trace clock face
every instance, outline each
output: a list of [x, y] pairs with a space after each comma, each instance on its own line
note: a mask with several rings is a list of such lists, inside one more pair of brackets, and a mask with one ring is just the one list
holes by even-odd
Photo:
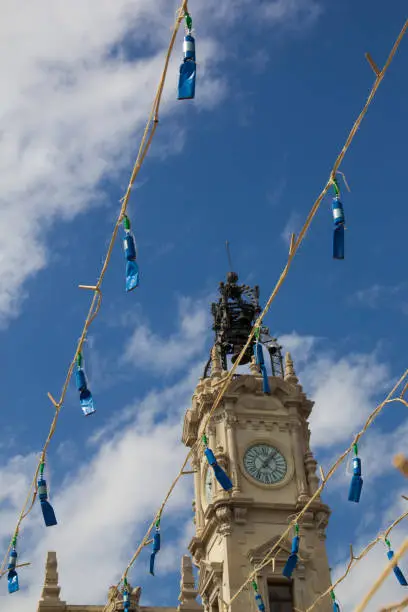
[[212, 502], [213, 490], [213, 474], [211, 469], [207, 469], [205, 479], [205, 496], [207, 504], [209, 504]]
[[274, 447], [267, 444], [255, 444], [246, 451], [243, 462], [246, 470], [249, 475], [256, 480], [266, 485], [275, 484], [283, 480], [287, 471], [287, 464], [283, 455]]

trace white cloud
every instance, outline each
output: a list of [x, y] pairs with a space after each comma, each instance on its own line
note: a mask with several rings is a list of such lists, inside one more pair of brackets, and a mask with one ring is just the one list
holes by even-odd
[[[134, 155], [135, 137], [144, 125], [163, 64], [163, 59], [176, 9], [175, 2], [140, 0], [95, 0], [70, 2], [38, 0], [35, 5], [24, 0], [4, 0], [0, 30], [0, 74], [3, 86], [0, 108], [0, 324], [4, 325], [10, 317], [17, 316], [26, 295], [25, 283], [47, 264], [49, 256], [46, 245], [47, 233], [56, 221], [71, 219], [91, 206], [103, 203], [104, 195], [97, 190], [101, 179], [131, 165]], [[190, 3], [199, 35], [198, 58], [199, 78], [195, 108], [212, 108], [226, 95], [227, 77], [218, 78], [220, 47], [214, 36], [222, 37], [222, 30], [213, 31], [214, 18], [228, 22], [224, 14], [256, 18], [263, 27], [295, 20], [306, 26], [315, 10], [315, 1], [264, 2], [259, 9], [268, 18], [261, 21], [247, 0], [234, 0], [225, 7], [217, 2], [216, 11]], [[170, 65], [162, 106], [162, 118], [171, 113], [179, 117], [186, 105], [176, 101], [176, 83], [181, 51], [179, 39]], [[163, 155], [180, 152], [185, 136], [183, 129], [164, 123], [158, 134], [151, 155]], [[129, 46], [136, 52], [138, 59], [130, 59]], [[122, 185], [118, 201], [127, 185]]]
[[16, 520], [16, 506], [21, 504], [27, 493], [38, 459], [35, 454], [31, 453], [27, 456], [17, 455], [9, 459], [4, 467], [0, 472], [0, 510], [1, 514], [0, 529], [0, 538], [8, 536], [12, 522]]
[[284, 22], [298, 28], [301, 22], [302, 27], [306, 27], [314, 23], [321, 14], [322, 8], [318, 3], [313, 0], [275, 0], [271, 2], [264, 3], [261, 10], [266, 18], [272, 20], [277, 23]]
[[320, 357], [305, 370], [302, 382], [310, 388], [310, 394], [316, 403], [310, 421], [313, 434], [313, 444], [328, 447], [347, 438], [351, 438], [361, 426], [371, 411], [375, 408], [377, 395], [384, 388], [387, 381], [388, 371], [386, 366], [377, 362], [373, 355], [351, 355], [346, 358], [336, 360], [329, 357]]
[[289, 334], [279, 335], [279, 343], [283, 346], [284, 352], [288, 351], [295, 360], [297, 365], [301, 365], [308, 360], [315, 348], [315, 346], [319, 339], [313, 336], [298, 335], [294, 330]]
[[[303, 336], [293, 333], [279, 338], [283, 346], [293, 351], [295, 364], [300, 382], [310, 397], [315, 403], [310, 419], [310, 425], [312, 433], [311, 442], [313, 447], [330, 447], [340, 442], [351, 440], [378, 402], [378, 395], [387, 388], [390, 378], [387, 366], [378, 362], [376, 354], [350, 354], [340, 358], [321, 347], [318, 354], [314, 351], [318, 339], [310, 336]], [[296, 357], [299, 356], [300, 367], [297, 367]]]
[[146, 325], [138, 325], [128, 341], [124, 357], [125, 361], [130, 362], [136, 367], [148, 370], [161, 375], [177, 371], [190, 363], [193, 358], [202, 353], [209, 338], [210, 323], [210, 314], [207, 300], [194, 301], [188, 298], [180, 298], [179, 303], [179, 330], [166, 339], [156, 334]]
[[373, 285], [364, 289], [359, 290], [349, 299], [349, 303], [367, 307], [372, 309], [385, 308], [399, 310], [405, 314], [408, 314], [408, 306], [407, 283], [403, 282], [398, 284], [388, 286], [377, 284]]
[[[0, 25], [2, 56], [0, 71], [5, 86], [1, 103], [2, 125], [0, 131], [0, 319], [18, 314], [25, 280], [45, 266], [48, 257], [45, 240], [48, 230], [56, 219], [70, 219], [104, 196], [98, 192], [98, 184], [103, 176], [131, 164], [134, 153], [134, 137], [145, 122], [163, 64], [164, 51], [169, 37], [168, 26], [175, 15], [166, 3], [151, 5], [147, 0], [85, 3], [75, 0], [68, 5], [55, 1], [51, 10], [45, 0], [36, 4], [7, 2], [7, 15]], [[196, 106], [211, 107], [221, 99], [225, 89], [216, 78], [209, 64], [215, 53], [215, 41], [203, 38], [200, 42], [200, 95]], [[181, 51], [176, 51], [170, 66], [162, 110], [165, 117], [169, 111], [181, 113], [175, 90]], [[146, 39], [148, 30], [155, 33], [155, 51], [134, 61], [126, 57], [125, 36], [149, 51]], [[179, 151], [183, 141], [171, 138], [171, 149], [158, 136], [159, 154]], [[116, 46], [119, 52], [111, 53]]]
[[[210, 11], [214, 15], [214, 19], [218, 19], [225, 23], [229, 23], [233, 22], [243, 14], [247, 17], [264, 20], [272, 27], [299, 29], [303, 29], [312, 26], [321, 14], [323, 9], [321, 4], [315, 0], [263, 0], [257, 4], [255, 12], [252, 0], [226, 0], [221, 4], [214, 0], [208, 0], [205, 6], [205, 11]], [[200, 15], [204, 10], [201, 4], [194, 8], [194, 13]]]
[[282, 240], [289, 246], [292, 233], [296, 234], [301, 226], [301, 216], [296, 212], [291, 212], [289, 217], [281, 234]]

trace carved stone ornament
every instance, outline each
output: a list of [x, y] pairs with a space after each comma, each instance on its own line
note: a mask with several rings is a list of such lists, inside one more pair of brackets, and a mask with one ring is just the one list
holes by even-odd
[[229, 535], [232, 530], [232, 519], [233, 515], [231, 510], [229, 506], [225, 505], [217, 506], [215, 513], [216, 513], [216, 518], [218, 525], [218, 532], [222, 535]]
[[328, 525], [329, 519], [329, 513], [325, 511], [316, 512], [315, 518], [316, 520], [316, 526], [318, 534], [321, 539], [325, 539], [326, 537], [326, 529]]

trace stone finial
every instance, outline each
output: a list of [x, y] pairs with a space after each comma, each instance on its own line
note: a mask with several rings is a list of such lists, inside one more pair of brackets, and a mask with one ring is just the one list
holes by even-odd
[[220, 354], [216, 344], [215, 343], [211, 350], [211, 376], [214, 377], [220, 377], [222, 373], [222, 367]]
[[37, 612], [63, 612], [66, 608], [66, 602], [60, 599], [60, 587], [58, 583], [57, 558], [56, 552], [51, 551], [47, 553], [47, 557], [45, 569], [45, 578], [40, 601], [38, 603]]
[[289, 352], [288, 351], [285, 355], [285, 371], [284, 380], [290, 383], [294, 384], [298, 384], [299, 381], [295, 373], [293, 361]]
[[58, 574], [57, 557], [56, 552], [52, 551], [47, 553], [47, 557], [45, 571], [45, 579], [43, 588], [42, 593], [42, 600], [53, 600], [59, 602], [60, 600], [60, 587], [58, 584]]
[[200, 606], [196, 600], [198, 593], [195, 586], [195, 582], [191, 557], [187, 555], [183, 555], [181, 563], [181, 572], [180, 591], [179, 598], [180, 604], [178, 608], [179, 611], [202, 610], [202, 606]]

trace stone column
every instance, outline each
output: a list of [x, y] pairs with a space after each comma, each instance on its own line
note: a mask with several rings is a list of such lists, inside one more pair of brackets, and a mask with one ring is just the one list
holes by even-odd
[[231, 412], [226, 411], [225, 418], [227, 441], [228, 448], [227, 449], [230, 460], [231, 477], [233, 484], [232, 494], [240, 492], [240, 479], [238, 465], [238, 453], [235, 432], [235, 426], [237, 419], [235, 415]]
[[191, 464], [194, 471], [194, 478], [195, 500], [195, 508], [196, 530], [197, 532], [201, 532], [204, 526], [204, 516], [201, 497], [202, 491], [201, 475], [200, 471], [201, 469], [201, 465], [199, 460], [194, 454], [191, 459]]
[[289, 406], [289, 413], [291, 417], [290, 422], [290, 428], [295, 465], [296, 479], [298, 490], [298, 499], [301, 503], [305, 502], [309, 499], [304, 460], [304, 450], [303, 452], [304, 445], [301, 434], [301, 428], [298, 418], [296, 405], [292, 406]]
[[207, 427], [208, 435], [208, 443], [210, 448], [215, 452], [216, 448], [216, 427], [211, 418], [210, 421]]
[[319, 487], [319, 479], [316, 473], [317, 463], [311, 451], [307, 451], [305, 455], [305, 464], [307, 472], [307, 475], [309, 486], [310, 495], [312, 495], [316, 492]]

